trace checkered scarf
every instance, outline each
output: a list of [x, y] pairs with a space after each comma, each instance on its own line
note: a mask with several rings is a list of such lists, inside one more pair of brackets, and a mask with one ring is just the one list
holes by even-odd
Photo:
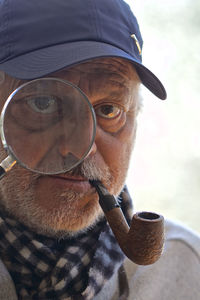
[[[42, 236], [33, 232], [22, 224], [3, 213], [0, 213], [0, 254], [1, 258], [8, 269], [15, 284], [17, 293], [19, 298], [24, 300], [29, 299], [82, 299], [86, 300], [93, 299], [103, 286], [119, 268], [123, 261], [124, 257], [105, 219], [102, 220], [93, 228], [75, 238], [59, 239]], [[127, 190], [125, 186], [119, 198], [119, 203], [129, 223], [132, 209], [132, 204]]]

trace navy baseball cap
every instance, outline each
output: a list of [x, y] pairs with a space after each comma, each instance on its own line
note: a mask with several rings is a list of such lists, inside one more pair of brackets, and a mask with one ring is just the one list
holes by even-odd
[[126, 2], [122, 0], [0, 0], [0, 70], [4, 71], [8, 74], [16, 78], [29, 80], [41, 77], [69, 66], [95, 58], [106, 57], [118, 57], [126, 59], [133, 63], [140, 78], [142, 83], [153, 93], [162, 100], [166, 99], [166, 91], [159, 79], [148, 69], [142, 63], [141, 51], [143, 43], [138, 23], [130, 8]]

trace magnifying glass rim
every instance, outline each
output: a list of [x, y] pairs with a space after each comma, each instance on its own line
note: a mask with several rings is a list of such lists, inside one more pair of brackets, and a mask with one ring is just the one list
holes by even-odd
[[[94, 109], [91, 103], [85, 93], [77, 86], [70, 82], [69, 81], [54, 77], [45, 77], [41, 78], [38, 78], [27, 82], [21, 85], [12, 92], [7, 99], [5, 103], [1, 112], [0, 119], [0, 134], [2, 143], [4, 148], [8, 154], [8, 155], [12, 155], [17, 162], [26, 169], [36, 173], [43, 174], [51, 175], [56, 174], [60, 174], [71, 170], [81, 163], [89, 153], [91, 149], [95, 139], [96, 133], [96, 117]], [[12, 149], [12, 147], [7, 143], [4, 131], [4, 123], [6, 110], [10, 102], [17, 92], [26, 86], [32, 83], [39, 81], [46, 81], [48, 80], [57, 81], [65, 84], [74, 88], [79, 91], [82, 96], [89, 106], [90, 109], [92, 114], [93, 125], [93, 134], [90, 145], [89, 145], [88, 149], [80, 160], [71, 167], [71, 168], [60, 171], [54, 172], [47, 172], [37, 171], [27, 166], [20, 160], [17, 157]]]

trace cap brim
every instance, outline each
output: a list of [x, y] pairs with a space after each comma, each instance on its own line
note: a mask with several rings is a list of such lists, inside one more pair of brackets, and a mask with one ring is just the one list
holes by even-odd
[[64, 68], [90, 59], [102, 57], [120, 57], [129, 60], [134, 64], [142, 83], [154, 94], [159, 98], [163, 100], [166, 99], [166, 92], [164, 87], [160, 81], [152, 72], [126, 52], [109, 44], [92, 41], [81, 41], [57, 45], [41, 49], [22, 55], [0, 64], [0, 69], [4, 71], [11, 76], [20, 79], [24, 79], [28, 80], [42, 77]]

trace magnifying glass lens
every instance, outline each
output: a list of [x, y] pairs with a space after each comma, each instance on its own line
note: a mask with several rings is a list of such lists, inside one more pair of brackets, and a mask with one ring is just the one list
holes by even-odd
[[66, 81], [54, 78], [44, 78], [31, 81], [23, 85], [11, 94], [6, 103], [2, 112], [3, 124], [3, 138], [5, 146], [12, 154], [21, 165], [33, 171], [46, 174], [54, 174], [68, 171], [76, 166], [86, 157], [90, 150], [94, 141], [96, 126], [95, 115], [91, 104], [84, 93], [77, 87]]

